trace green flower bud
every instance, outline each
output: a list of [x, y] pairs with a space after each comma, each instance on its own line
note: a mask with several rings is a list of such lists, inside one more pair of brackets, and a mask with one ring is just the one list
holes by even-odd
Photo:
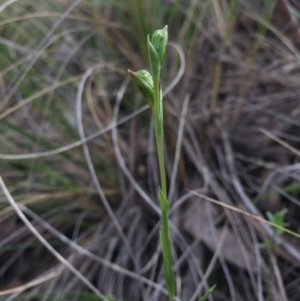
[[151, 42], [148, 34], [147, 39], [147, 45], [149, 57], [150, 64], [153, 78], [153, 81], [159, 81], [160, 73], [160, 59], [159, 55], [157, 51]]
[[159, 30], [157, 30], [153, 33], [151, 41], [152, 44], [156, 50], [160, 58], [160, 62], [162, 62], [164, 58], [166, 50], [166, 48], [168, 40], [168, 26], [166, 25], [163, 29]]
[[150, 107], [153, 108], [154, 104], [154, 95], [153, 80], [151, 75], [148, 71], [144, 70], [140, 70], [136, 72], [134, 72], [130, 70], [128, 70], [129, 73], [134, 83], [143, 96]]

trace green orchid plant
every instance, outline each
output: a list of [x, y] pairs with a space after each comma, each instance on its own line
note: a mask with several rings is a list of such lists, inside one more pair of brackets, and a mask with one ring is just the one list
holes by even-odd
[[171, 239], [170, 236], [169, 209], [169, 203], [167, 197], [166, 174], [163, 147], [163, 98], [162, 89], [160, 83], [160, 77], [161, 65], [165, 55], [168, 39], [168, 29], [166, 25], [163, 29], [154, 31], [150, 42], [149, 35], [147, 39], [147, 46], [151, 69], [151, 75], [147, 70], [142, 70], [135, 72], [128, 70], [128, 71], [131, 76], [133, 81], [152, 110], [155, 127], [155, 133], [158, 159], [160, 174], [161, 186], [159, 190], [158, 197], [160, 203], [161, 211], [160, 242], [162, 249], [164, 265], [164, 275], [169, 295], [170, 301], [174, 301], [175, 291], [175, 278], [172, 266]]
[[[129, 70], [128, 71], [134, 83], [150, 107], [151, 109], [155, 127], [155, 134], [159, 168], [161, 181], [158, 194], [158, 198], [161, 210], [160, 241], [162, 249], [164, 268], [164, 276], [169, 296], [170, 301], [174, 300], [176, 288], [175, 283], [175, 276], [172, 267], [172, 260], [171, 241], [169, 215], [169, 202], [167, 196], [167, 190], [165, 164], [163, 146], [163, 114], [163, 97], [162, 88], [160, 82], [160, 78], [161, 66], [165, 56], [168, 39], [168, 28], [166, 25], [163, 29], [157, 30], [153, 33], [151, 41], [149, 35], [147, 38], [147, 47], [151, 69], [151, 74], [145, 70], [140, 70], [136, 72]], [[214, 288], [213, 286], [199, 301], [205, 301]]]

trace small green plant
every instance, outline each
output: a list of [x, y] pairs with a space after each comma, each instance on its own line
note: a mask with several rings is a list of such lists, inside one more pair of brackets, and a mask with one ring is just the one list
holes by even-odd
[[[175, 276], [172, 267], [172, 262], [171, 241], [169, 215], [169, 202], [167, 196], [167, 190], [165, 166], [163, 146], [164, 133], [163, 126], [163, 95], [160, 80], [161, 65], [165, 56], [168, 39], [168, 28], [166, 25], [163, 29], [157, 30], [153, 33], [151, 41], [149, 35], [147, 38], [147, 47], [151, 70], [151, 75], [147, 70], [142, 70], [135, 72], [128, 70], [134, 83], [150, 107], [151, 109], [155, 127], [155, 134], [157, 151], [161, 185], [159, 188], [158, 197], [160, 204], [161, 210], [160, 241], [163, 256], [164, 268], [164, 275], [170, 301], [174, 300], [176, 288], [175, 285]], [[205, 301], [211, 293], [215, 287], [215, 286], [206, 292], [206, 294], [198, 301]]]
[[160, 203], [162, 220], [159, 233], [163, 256], [164, 266], [164, 275], [169, 296], [170, 301], [174, 301], [175, 291], [175, 278], [172, 266], [171, 240], [170, 235], [169, 210], [169, 203], [167, 197], [166, 177], [163, 146], [163, 96], [160, 81], [161, 64], [165, 55], [168, 38], [168, 34], [167, 25], [163, 29], [154, 31], [150, 42], [149, 35], [147, 38], [147, 47], [150, 63], [152, 76], [147, 70], [141, 70], [137, 72], [129, 71], [133, 81], [142, 94], [148, 104], [151, 108], [155, 126], [155, 134], [161, 183], [161, 187], [159, 189], [158, 198]]
[[[289, 226], [289, 224], [285, 222], [284, 223], [284, 218], [287, 212], [287, 209], [283, 209], [274, 213], [272, 213], [269, 211], [266, 212], [266, 216], [270, 222], [274, 223], [275, 235], [281, 235], [284, 231], [285, 228]], [[274, 239], [270, 239], [261, 244], [261, 248], [266, 249], [273, 249], [277, 245]]]
[[289, 226], [289, 224], [284, 222], [284, 218], [287, 212], [287, 209], [283, 209], [283, 210], [276, 212], [274, 214], [269, 211], [266, 212], [266, 217], [267, 215], [268, 220], [272, 222], [278, 226], [278, 228], [275, 228], [275, 231], [277, 235], [281, 235], [284, 231], [285, 230], [281, 229]]

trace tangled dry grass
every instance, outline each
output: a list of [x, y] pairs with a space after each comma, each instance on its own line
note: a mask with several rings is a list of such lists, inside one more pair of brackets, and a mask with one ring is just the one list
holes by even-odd
[[[299, 8], [296, 1], [209, 1], [160, 1], [146, 2], [137, 0], [103, 2], [90, 0], [74, 1], [56, 0], [44, 1], [7, 1], [0, 14], [0, 174], [7, 189], [0, 196], [0, 287], [0, 300], [112, 300], [163, 300], [167, 300], [164, 287], [161, 252], [158, 239], [159, 212], [156, 197], [159, 183], [153, 133], [153, 124], [148, 110], [128, 80], [126, 69], [139, 70], [147, 59], [143, 46], [147, 33], [168, 23], [170, 40], [163, 83], [165, 89], [165, 139], [169, 194], [171, 210], [173, 250], [179, 300], [195, 300], [210, 286], [216, 283], [217, 287], [209, 300], [249, 301], [254, 300], [299, 300], [300, 246], [298, 238], [290, 234], [276, 232], [269, 224], [221, 206], [229, 205], [264, 219], [268, 211], [275, 215], [285, 209], [284, 226], [297, 234], [299, 226], [299, 108]], [[221, 204], [210, 203], [206, 197], [217, 199]]]

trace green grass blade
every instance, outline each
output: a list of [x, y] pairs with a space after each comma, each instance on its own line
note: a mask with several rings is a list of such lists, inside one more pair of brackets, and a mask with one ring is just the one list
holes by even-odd
[[207, 300], [207, 299], [213, 291], [215, 289], [216, 285], [215, 283], [215, 285], [208, 289], [204, 296], [202, 296], [199, 300], [199, 301], [203, 301]]

